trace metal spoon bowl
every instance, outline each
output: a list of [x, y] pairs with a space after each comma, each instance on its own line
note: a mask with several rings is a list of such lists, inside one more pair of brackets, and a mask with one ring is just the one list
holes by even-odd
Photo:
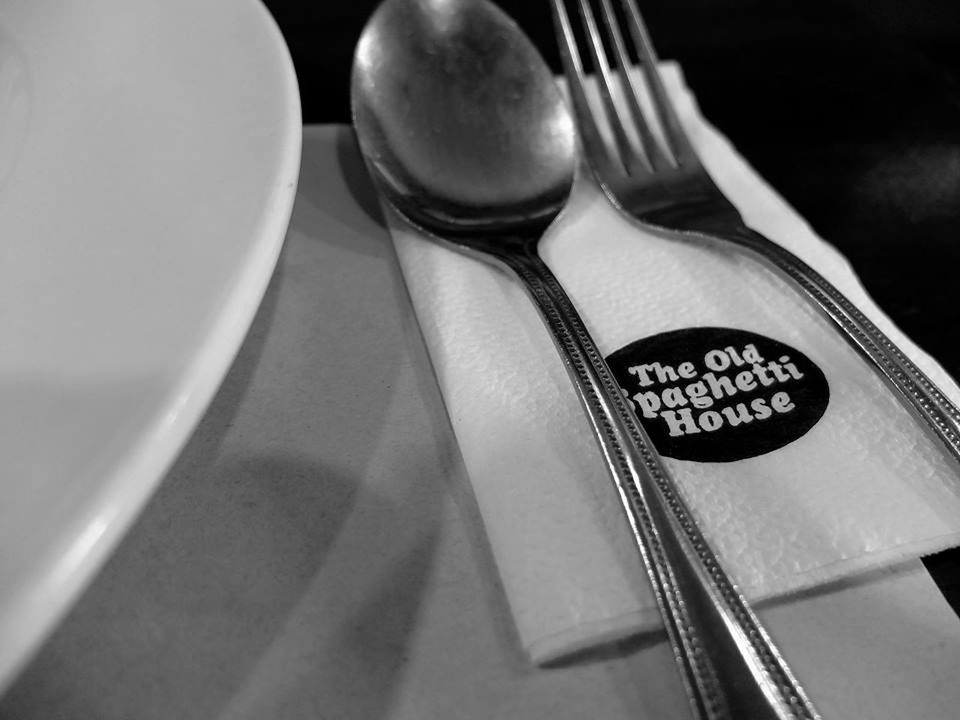
[[570, 192], [576, 160], [575, 132], [570, 114], [555, 87], [552, 76], [535, 49], [517, 30], [510, 18], [494, 7], [470, 0], [411, 0], [383, 3], [371, 19], [356, 48], [352, 79], [353, 114], [361, 145], [390, 200], [412, 219], [429, 228], [458, 232], [488, 233], [526, 223], [546, 225], [559, 213]]
[[373, 178], [392, 207], [436, 240], [510, 270], [522, 283], [552, 335], [603, 454], [654, 592], [696, 718], [816, 718], [791, 672], [733, 582], [721, 568], [569, 298], [537, 252], [537, 244], [570, 195], [576, 163], [575, 128], [548, 68], [518, 27], [488, 0], [386, 0], [371, 17], [356, 48], [351, 93], [355, 132]]

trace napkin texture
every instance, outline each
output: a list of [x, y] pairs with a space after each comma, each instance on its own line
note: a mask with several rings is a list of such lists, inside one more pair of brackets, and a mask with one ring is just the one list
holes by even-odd
[[[570, 294], [604, 356], [642, 338], [677, 329], [709, 326], [744, 329], [787, 344], [808, 356], [826, 375], [831, 395], [824, 416], [809, 432], [786, 446], [759, 456], [725, 463], [664, 459], [716, 551], [750, 600], [777, 598], [955, 544], [960, 536], [960, 470], [919, 428], [875, 373], [793, 289], [761, 265], [734, 250], [667, 239], [643, 231], [618, 214], [582, 168], [567, 208], [541, 242], [541, 254]], [[516, 280], [489, 265], [441, 246], [388, 212], [398, 258], [465, 463], [520, 640], [534, 662], [542, 663], [660, 626], [656, 606], [603, 463], [561, 361], [535, 309]], [[746, 164], [729, 142], [702, 118], [676, 64], [664, 64], [664, 79], [685, 127], [708, 171], [753, 228], [787, 247], [826, 276], [896, 342], [956, 403], [960, 393], [943, 369], [908, 340], [869, 299], [845, 259], [822, 239]]]

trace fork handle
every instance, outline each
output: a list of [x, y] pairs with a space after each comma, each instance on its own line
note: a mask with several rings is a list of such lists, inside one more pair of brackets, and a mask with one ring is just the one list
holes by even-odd
[[748, 227], [734, 233], [724, 234], [723, 238], [749, 251], [785, 276], [838, 327], [845, 339], [870, 362], [887, 383], [894, 389], [902, 402], [946, 448], [953, 458], [960, 462], [960, 411], [924, 372], [917, 367], [895, 343], [890, 339], [846, 297], [826, 279], [793, 253]]
[[651, 584], [695, 717], [699, 720], [818, 720], [817, 713], [764, 628], [711, 549], [604, 360], [568, 295], [531, 245], [524, 252], [489, 250], [521, 280], [546, 324], [574, 384], [617, 489], [633, 537]]

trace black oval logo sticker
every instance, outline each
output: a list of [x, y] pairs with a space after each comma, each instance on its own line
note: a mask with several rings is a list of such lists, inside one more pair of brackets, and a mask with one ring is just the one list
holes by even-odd
[[806, 434], [824, 414], [829, 401], [829, 387], [823, 372], [805, 355], [784, 343], [747, 331], [728, 328], [702, 327], [671, 331], [639, 340], [609, 355], [608, 364], [660, 454], [674, 458], [705, 462], [728, 462], [759, 455], [781, 448]]

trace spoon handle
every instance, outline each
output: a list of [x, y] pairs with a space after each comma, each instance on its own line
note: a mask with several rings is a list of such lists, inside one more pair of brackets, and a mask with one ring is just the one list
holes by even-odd
[[605, 362], [573, 304], [553, 274], [538, 255], [535, 243], [495, 243], [485, 249], [518, 277], [538, 309], [564, 361], [614, 481], [634, 539], [653, 589], [695, 717], [699, 720], [729, 720], [748, 717], [757, 720], [813, 720], [820, 717], [758, 619], [731, 578], [723, 570]]
[[744, 227], [732, 232], [723, 233], [722, 238], [734, 243], [790, 280], [804, 296], [837, 326], [846, 341], [872, 364], [880, 375], [897, 394], [907, 409], [912, 411], [934, 437], [938, 438], [955, 460], [960, 461], [960, 411], [944, 394], [929, 377], [918, 368], [895, 343], [891, 340], [830, 282], [794, 254], [749, 228]]

